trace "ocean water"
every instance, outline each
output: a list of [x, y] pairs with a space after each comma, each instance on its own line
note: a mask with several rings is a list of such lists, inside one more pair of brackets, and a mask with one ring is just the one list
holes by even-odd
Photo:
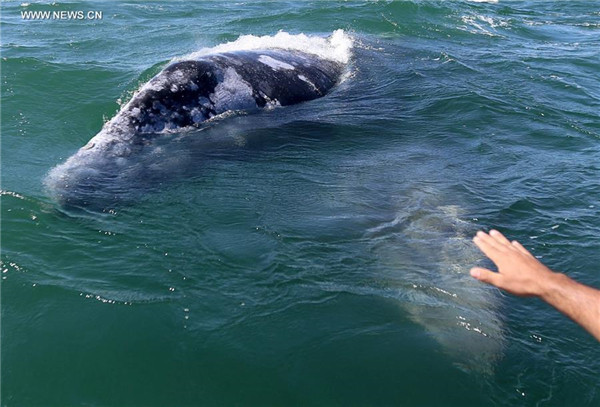
[[[490, 265], [469, 241], [477, 230], [495, 227], [521, 242], [550, 267], [600, 288], [600, 1], [501, 1], [301, 2], [200, 2], [4, 1], [1, 5], [1, 149], [2, 157], [1, 404], [8, 406], [352, 406], [600, 406], [600, 346], [588, 333], [539, 300], [512, 297], [470, 279], [468, 269], [475, 264]], [[89, 141], [137, 90], [171, 61], [203, 53], [254, 47], [298, 48], [346, 63], [344, 79], [328, 96], [294, 106], [227, 115], [198, 130], [158, 135], [140, 155], [128, 159], [124, 176], [91, 193], [90, 205], [80, 210], [61, 206], [47, 181], [48, 174]], [[100, 11], [102, 20], [24, 20], [20, 12], [25, 11]]]

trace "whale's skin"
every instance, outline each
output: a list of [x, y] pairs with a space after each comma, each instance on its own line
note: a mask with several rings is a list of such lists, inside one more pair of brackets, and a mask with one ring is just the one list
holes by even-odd
[[105, 123], [101, 131], [67, 160], [50, 171], [45, 182], [56, 197], [61, 198], [71, 197], [78, 192], [101, 188], [111, 182], [128, 162], [130, 157], [152, 141], [157, 134], [182, 131], [201, 127], [206, 121], [230, 111], [248, 111], [292, 105], [324, 96], [340, 81], [344, 68], [341, 63], [297, 50], [267, 49], [263, 50], [237, 51], [208, 55], [191, 60], [182, 60], [171, 63], [140, 88], [112, 119]]
[[229, 110], [244, 110], [274, 105], [286, 106], [314, 99], [325, 95], [339, 79], [342, 69], [341, 64], [297, 51], [270, 50], [266, 51], [240, 51], [213, 55], [196, 60], [181, 61], [171, 64], [151, 80], [125, 107], [118, 115], [127, 119], [131, 130], [137, 133], [159, 132], [165, 129], [175, 129], [190, 126], [196, 126], [208, 119]]
[[[249, 110], [271, 106], [287, 106], [323, 96], [338, 82], [343, 68], [339, 63], [298, 51], [276, 50], [242, 51], [211, 55], [195, 60], [184, 60], [169, 65], [142, 87], [114, 118], [105, 125], [98, 138], [106, 138], [104, 133], [112, 133], [115, 139], [123, 138], [134, 143], [144, 140], [144, 134], [154, 134], [159, 132], [199, 126], [203, 122], [226, 111]], [[125, 148], [116, 150], [114, 155], [127, 155], [129, 151]], [[93, 148], [96, 140], [92, 139], [85, 149]]]

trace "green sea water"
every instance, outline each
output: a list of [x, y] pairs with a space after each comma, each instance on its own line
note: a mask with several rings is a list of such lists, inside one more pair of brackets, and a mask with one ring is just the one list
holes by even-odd
[[[4, 406], [600, 406], [600, 346], [589, 334], [539, 300], [510, 297], [467, 276], [471, 265], [490, 265], [469, 241], [478, 229], [497, 228], [521, 242], [545, 263], [584, 283], [600, 287], [600, 7], [599, 1], [411, 1], [199, 2], [3, 1], [1, 6], [1, 402]], [[127, 162], [139, 175], [112, 187], [110, 199], [94, 190], [99, 203], [77, 211], [61, 206], [43, 183], [49, 171], [84, 146], [135, 92], [174, 58], [229, 42], [288, 33], [296, 40], [326, 38], [339, 29], [353, 43], [344, 81], [325, 97], [298, 105], [223, 118], [204, 130], [161, 135], [148, 148], [148, 155]], [[21, 11], [102, 11], [101, 20], [25, 20]]]

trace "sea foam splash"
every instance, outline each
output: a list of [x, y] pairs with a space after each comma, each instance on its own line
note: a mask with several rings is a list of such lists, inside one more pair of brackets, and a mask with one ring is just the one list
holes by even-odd
[[184, 60], [197, 59], [204, 56], [213, 54], [237, 51], [252, 50], [277, 49], [295, 50], [317, 55], [321, 58], [330, 60], [345, 64], [349, 62], [353, 45], [353, 38], [341, 29], [332, 32], [331, 36], [325, 37], [315, 35], [297, 34], [291, 34], [284, 31], [280, 31], [276, 34], [272, 36], [264, 35], [266, 36], [242, 35], [236, 40], [208, 48], [203, 48], [200, 50], [181, 57], [174, 58], [172, 62]]

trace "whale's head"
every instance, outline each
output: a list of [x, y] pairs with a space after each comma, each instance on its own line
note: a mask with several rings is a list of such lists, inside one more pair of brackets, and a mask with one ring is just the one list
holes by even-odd
[[85, 207], [97, 202], [105, 202], [124, 193], [125, 183], [120, 182], [129, 176], [132, 170], [131, 161], [132, 156], [143, 147], [143, 138], [133, 142], [135, 133], [128, 134], [124, 129], [115, 130], [112, 126], [107, 125], [83, 147], [61, 164], [50, 170], [45, 179], [44, 183], [51, 196], [61, 205], [68, 206]]
[[214, 67], [206, 62], [187, 61], [171, 64], [139, 89], [128, 103], [122, 107], [118, 114], [105, 124], [100, 132], [63, 163], [52, 169], [48, 174], [44, 182], [51, 196], [62, 206], [97, 206], [100, 201], [102, 206], [108, 202], [120, 200], [130, 192], [139, 171], [143, 170], [141, 150], [152, 155], [152, 150], [144, 147], [152, 144], [158, 134], [163, 135], [189, 128], [196, 128], [203, 122], [214, 115], [213, 105], [207, 96], [216, 86], [217, 78], [213, 71]]

